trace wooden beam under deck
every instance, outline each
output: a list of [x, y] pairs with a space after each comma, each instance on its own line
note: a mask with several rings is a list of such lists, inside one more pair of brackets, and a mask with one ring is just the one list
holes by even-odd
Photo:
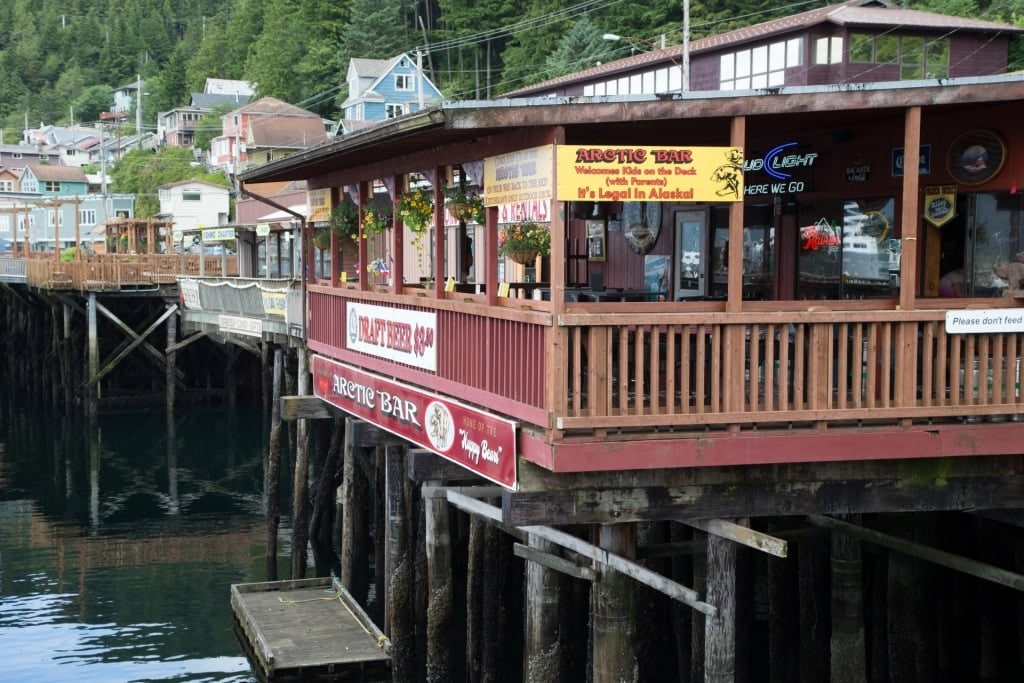
[[601, 524], [645, 521], [751, 517], [782, 517], [795, 515], [912, 512], [916, 511], [1009, 509], [1024, 508], [1024, 455], [969, 458], [943, 458], [909, 461], [860, 461], [763, 466], [644, 470], [637, 471], [554, 474], [524, 463], [519, 472], [520, 491], [502, 493], [502, 522], [515, 526], [530, 525]]

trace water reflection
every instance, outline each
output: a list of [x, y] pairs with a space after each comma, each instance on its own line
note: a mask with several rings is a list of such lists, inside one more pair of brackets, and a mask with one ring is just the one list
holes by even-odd
[[0, 643], [4, 643], [0, 680], [89, 681], [226, 681], [241, 683], [253, 680], [233, 633], [229, 594], [230, 583], [265, 580], [265, 521], [262, 514], [264, 430], [259, 412], [194, 411], [169, 422], [162, 413], [102, 417], [96, 425], [34, 412], [11, 398], [0, 385]]

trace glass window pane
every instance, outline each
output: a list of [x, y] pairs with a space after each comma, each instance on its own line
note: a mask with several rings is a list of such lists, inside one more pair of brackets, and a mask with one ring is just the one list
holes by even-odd
[[735, 75], [734, 67], [735, 63], [735, 59], [733, 54], [723, 55], [720, 59], [720, 80], [724, 81], [733, 79]]
[[842, 245], [843, 296], [856, 298], [890, 293], [890, 273], [898, 272], [898, 255], [890, 250], [895, 202], [893, 198], [847, 200], [844, 204], [844, 215]]
[[838, 201], [820, 204], [808, 203], [800, 207], [799, 224], [797, 297], [803, 299], [820, 299], [839, 298], [839, 293], [841, 278], [841, 229], [842, 221], [841, 208]]
[[983, 297], [999, 295], [1009, 283], [997, 274], [996, 270], [1005, 273], [999, 266], [1008, 262], [1017, 261], [1017, 255], [1022, 249], [1022, 236], [1021, 232], [1022, 210], [1021, 193], [1012, 195], [1007, 192], [979, 193], [974, 197], [974, 213], [968, 219], [973, 222], [973, 265], [968, 283], [969, 295]]
[[629, 77], [628, 94], [640, 94], [643, 92], [642, 87], [642, 77], [638, 74]]
[[768, 79], [767, 74], [757, 74], [751, 78], [751, 87], [754, 89], [761, 89], [766, 88], [768, 83]]
[[771, 71], [784, 69], [786, 65], [785, 62], [785, 43], [780, 42], [770, 45], [768, 59], [768, 70]]
[[836, 36], [831, 38], [830, 45], [830, 64], [840, 64], [843, 60], [843, 40], [841, 36]]
[[786, 64], [787, 68], [797, 67], [803, 64], [802, 54], [803, 46], [803, 38], [798, 38], [796, 39], [787, 40], [786, 47], [787, 53]]
[[736, 77], [742, 77], [749, 76], [751, 72], [751, 55], [750, 50], [744, 50], [736, 53]]
[[903, 80], [918, 80], [923, 78], [923, 67], [920, 65], [911, 65], [903, 64], [901, 67], [901, 73], [900, 78]]
[[923, 64], [924, 58], [924, 39], [915, 37], [903, 37], [901, 41], [901, 51], [900, 60], [903, 65], [911, 64], [918, 65]]
[[815, 49], [814, 64], [819, 65], [828, 63], [828, 52], [829, 40], [826, 36], [825, 38], [818, 38], [815, 43]]
[[740, 90], [749, 90], [751, 87], [750, 78], [738, 78], [735, 82], [735, 89]]
[[752, 62], [751, 67], [751, 74], [765, 74], [768, 70], [768, 46], [761, 46], [753, 49], [751, 55]]
[[883, 64], [897, 63], [899, 51], [899, 39], [895, 36], [888, 35], [877, 37], [875, 41], [875, 62]]
[[655, 87], [655, 72], [647, 72], [641, 75], [642, 86], [641, 87], [641, 92], [647, 94], [652, 94], [656, 92]]
[[873, 62], [873, 40], [871, 35], [865, 34], [855, 34], [851, 35], [850, 59], [851, 63], [869, 63]]
[[770, 87], [774, 87], [781, 86], [785, 85], [785, 71], [774, 71], [769, 74], [768, 85]]

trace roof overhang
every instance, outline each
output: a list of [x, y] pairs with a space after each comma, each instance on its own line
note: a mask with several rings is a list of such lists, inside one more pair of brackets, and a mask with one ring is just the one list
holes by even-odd
[[615, 124], [636, 128], [637, 124], [769, 116], [797, 118], [815, 113], [863, 111], [862, 116], [874, 116], [879, 112], [915, 106], [960, 105], [1019, 100], [1024, 99], [1024, 73], [975, 78], [779, 88], [751, 91], [702, 91], [656, 95], [514, 99], [446, 103], [348, 134], [338, 139], [243, 172], [239, 178], [244, 184], [343, 176], [345, 171], [379, 167], [383, 161], [397, 162], [403, 157], [422, 157], [454, 144], [470, 145], [494, 135], [514, 130], [562, 128], [570, 141], [574, 130], [584, 131]]

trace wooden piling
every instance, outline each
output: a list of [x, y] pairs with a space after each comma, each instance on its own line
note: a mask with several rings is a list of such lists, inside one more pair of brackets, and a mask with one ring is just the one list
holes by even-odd
[[[888, 644], [889, 680], [910, 683], [917, 681], [916, 649], [917, 645], [915, 631], [916, 617], [914, 613], [915, 605], [914, 593], [915, 589], [913, 559], [908, 555], [897, 552], [888, 552], [887, 592], [888, 596], [888, 618], [887, 622]], [[901, 536], [909, 530], [905, 529], [890, 529], [890, 533]]]
[[797, 604], [798, 586], [797, 563], [794, 558], [779, 558], [768, 555], [766, 562], [768, 609], [767, 647], [768, 651], [768, 683], [790, 683], [799, 680], [799, 672], [800, 635]]
[[87, 317], [88, 371], [89, 386], [87, 390], [87, 413], [89, 417], [94, 418], [98, 415], [98, 399], [100, 391], [99, 383], [92, 384], [99, 371], [99, 355], [97, 325], [97, 302], [95, 292], [88, 292]]
[[277, 536], [280, 520], [280, 502], [278, 494], [280, 475], [281, 439], [280, 402], [283, 367], [283, 350], [279, 347], [275, 347], [274, 355], [273, 394], [268, 455], [265, 486], [265, 510], [267, 518], [267, 529], [266, 568], [268, 581], [277, 581]]
[[[292, 538], [291, 579], [304, 579], [308, 563], [307, 552], [309, 537], [309, 458], [308, 419], [300, 418], [296, 426], [295, 461], [293, 477]], [[298, 395], [308, 395], [309, 387], [309, 378], [307, 366], [307, 355], [304, 347], [297, 350], [297, 385]]]
[[[861, 548], [860, 541], [838, 530], [831, 532], [831, 654], [830, 659], [832, 683], [861, 683], [866, 680], [866, 652]], [[846, 520], [855, 524], [859, 523], [859, 515], [853, 515], [854, 519]]]
[[706, 683], [731, 683], [735, 680], [736, 662], [736, 580], [737, 546], [733, 541], [714, 534], [707, 534], [707, 601], [716, 608], [717, 614], [706, 617], [705, 678]]
[[828, 561], [830, 551], [827, 532], [815, 530], [802, 539], [798, 546], [799, 567], [798, 580], [801, 643], [800, 652], [800, 681], [811, 682], [828, 680], [829, 674], [828, 656], [830, 623], [826, 609], [829, 600]]
[[174, 406], [176, 398], [176, 368], [177, 354], [175, 348], [177, 341], [177, 315], [171, 315], [167, 317], [166, 326], [166, 332], [167, 336], [166, 343], [165, 359], [166, 363], [166, 412], [171, 415], [174, 410]]
[[470, 683], [475, 683], [482, 680], [482, 641], [483, 627], [482, 620], [484, 535], [486, 523], [474, 514], [469, 520], [466, 581], [466, 680]]
[[[565, 678], [559, 629], [560, 613], [559, 609], [560, 597], [559, 586], [560, 578], [557, 572], [536, 562], [527, 562], [525, 587], [526, 615], [523, 671], [525, 680], [537, 683], [557, 683]], [[555, 553], [557, 546], [534, 535], [528, 535], [528, 546], [543, 553]]]
[[362, 467], [357, 466], [356, 458], [366, 458], [357, 444], [359, 421], [346, 417], [343, 443], [342, 512], [340, 548], [340, 578], [342, 583], [357, 602], [365, 605], [368, 599], [369, 579], [368, 553], [369, 549], [369, 482]]
[[452, 656], [452, 642], [454, 619], [453, 569], [449, 520], [450, 512], [447, 500], [442, 495], [424, 498], [425, 518], [425, 538], [429, 597], [427, 610], [426, 679], [429, 683], [446, 683], [454, 679]]
[[[633, 579], [607, 566], [602, 566], [600, 579], [591, 586], [592, 642], [593, 654], [592, 683], [616, 683], [635, 680], [638, 666], [635, 649], [636, 621]], [[598, 544], [604, 550], [631, 559], [635, 557], [636, 541], [635, 524], [616, 524], [612, 525], [601, 525], [597, 528]]]
[[409, 543], [410, 537], [408, 507], [408, 479], [406, 475], [406, 447], [402, 445], [386, 445], [385, 450], [387, 524], [386, 529], [387, 562], [386, 607], [389, 637], [392, 643], [392, 682], [397, 683], [413, 683], [417, 680], [416, 669], [414, 620], [412, 612], [413, 596], [413, 557]]

